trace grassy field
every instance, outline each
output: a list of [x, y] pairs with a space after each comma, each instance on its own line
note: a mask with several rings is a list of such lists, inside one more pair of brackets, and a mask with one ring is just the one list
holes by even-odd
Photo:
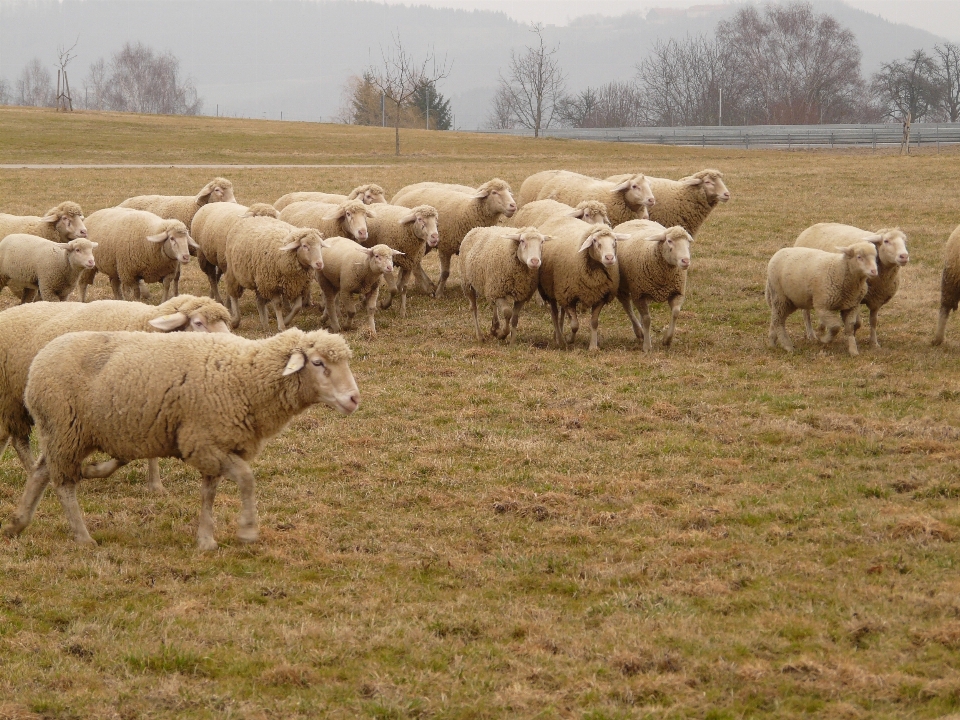
[[[389, 190], [426, 179], [476, 184], [498, 175], [516, 188], [532, 172], [557, 166], [600, 176], [632, 169], [675, 178], [709, 166], [722, 170], [734, 199], [714, 212], [696, 239], [687, 297], [672, 350], [641, 354], [619, 306], [602, 313], [600, 354], [554, 349], [547, 309], [533, 304], [523, 312], [517, 346], [475, 342], [455, 263], [449, 296], [436, 302], [414, 291], [406, 321], [393, 309], [378, 315], [379, 339], [348, 332], [363, 402], [349, 419], [316, 407], [269, 444], [256, 466], [263, 540], [250, 548], [233, 539], [239, 505], [235, 488], [223, 485], [217, 504], [219, 552], [195, 551], [199, 474], [176, 461], [161, 461], [167, 494], [147, 493], [142, 463], [81, 487], [80, 502], [99, 548], [76, 547], [53, 492], [43, 500], [34, 522], [18, 540], [0, 540], [0, 718], [270, 717], [389, 718], [934, 718], [960, 710], [960, 369], [960, 326], [950, 324], [945, 347], [932, 348], [944, 241], [960, 220], [954, 148], [902, 158], [888, 153], [705, 150], [403, 131], [403, 157], [392, 156], [392, 130], [202, 118], [159, 118], [1, 109], [0, 156], [8, 163], [243, 163], [355, 165], [359, 167], [244, 170], [0, 170], [0, 212], [39, 213], [62, 199], [75, 199], [89, 212], [139, 193], [194, 193], [215, 173], [232, 178], [239, 202], [269, 201], [295, 189], [343, 190], [373, 180]], [[899, 294], [881, 314], [880, 348], [850, 359], [841, 341], [824, 349], [803, 340], [799, 313], [787, 325], [799, 349], [793, 356], [766, 348], [765, 264], [774, 252], [819, 220], [905, 229], [912, 253]], [[10, 451], [0, 461], [0, 514], [9, 514], [23, 489], [23, 472]], [[180, 289], [202, 294], [207, 281], [191, 263]], [[249, 298], [239, 333], [262, 336]], [[318, 325], [310, 311], [297, 321], [305, 330]], [[653, 321], [662, 327], [667, 313], [657, 305]], [[96, 296], [110, 292], [100, 276]], [[6, 290], [0, 308], [15, 304]]]

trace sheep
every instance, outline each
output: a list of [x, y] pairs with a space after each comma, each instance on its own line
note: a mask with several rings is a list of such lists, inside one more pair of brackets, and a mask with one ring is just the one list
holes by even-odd
[[[240, 322], [239, 299], [246, 288], [254, 291], [261, 324], [265, 331], [270, 328], [266, 305], [269, 300], [273, 306], [279, 330], [283, 331], [299, 312], [303, 303], [303, 295], [308, 291], [314, 271], [323, 269], [321, 247], [328, 245], [319, 231], [309, 228], [298, 228], [271, 216], [242, 217], [233, 226], [227, 236], [225, 255], [226, 259], [225, 288], [230, 304], [233, 328], [238, 327]], [[281, 310], [281, 299], [290, 303], [290, 310], [285, 318]]]
[[617, 183], [565, 171], [559, 171], [543, 184], [536, 198], [537, 200], [552, 199], [571, 205], [587, 200], [595, 200], [605, 204], [609, 220], [615, 225], [635, 219], [646, 219], [650, 208], [655, 205], [655, 196], [645, 176], [641, 174], [630, 176]]
[[[880, 348], [877, 336], [878, 311], [896, 295], [900, 279], [900, 269], [910, 261], [906, 243], [906, 235], [898, 228], [886, 228], [878, 230], [874, 233], [851, 226], [835, 223], [819, 223], [803, 231], [795, 242], [795, 247], [806, 247], [835, 252], [838, 246], [845, 246], [858, 242], [872, 242], [878, 249], [878, 275], [874, 278], [868, 278], [868, 292], [860, 302], [869, 309], [870, 333], [869, 344], [875, 348]], [[804, 309], [805, 324], [810, 324], [810, 311]], [[854, 333], [861, 325], [858, 312], [854, 326]]]
[[202, 473], [198, 547], [204, 551], [216, 550], [212, 509], [219, 478], [226, 477], [238, 484], [242, 505], [237, 536], [244, 543], [256, 542], [259, 534], [253, 475], [250, 466], [266, 443], [309, 406], [321, 403], [348, 415], [359, 407], [359, 392], [349, 365], [350, 349], [341, 337], [319, 330], [308, 333], [295, 328], [259, 341], [232, 335], [175, 333], [169, 335], [129, 332], [76, 332], [57, 338], [38, 353], [31, 366], [25, 392], [25, 405], [36, 420], [42, 456], [25, 486], [21, 501], [4, 533], [13, 538], [26, 528], [47, 485], [53, 483], [77, 542], [94, 546], [76, 499], [76, 486], [82, 476], [81, 462], [94, 451], [102, 451], [123, 462], [141, 458], [178, 457]]
[[[617, 251], [620, 280], [617, 296], [634, 330], [636, 337], [643, 342], [643, 352], [650, 352], [652, 348], [651, 320], [649, 310], [649, 302], [667, 302], [671, 311], [669, 325], [663, 330], [662, 343], [664, 347], [670, 347], [675, 331], [676, 321], [684, 300], [687, 271], [690, 265], [690, 246], [693, 242], [692, 236], [681, 226], [666, 228], [654, 221], [634, 220], [617, 226], [614, 231], [628, 236], [618, 244]], [[640, 321], [635, 315], [631, 302], [640, 311]]]
[[435, 286], [422, 268], [422, 264], [418, 264], [415, 271], [418, 280], [424, 290], [438, 298], [442, 297], [450, 271], [452, 256], [459, 254], [460, 243], [470, 229], [496, 225], [503, 215], [508, 219], [516, 213], [517, 209], [509, 184], [495, 177], [470, 192], [465, 192], [466, 186], [448, 185], [437, 183], [422, 183], [403, 187], [392, 199], [390, 203], [412, 208], [425, 203], [437, 209], [440, 241], [437, 247], [441, 268], [440, 278]]
[[956, 311], [960, 302], [960, 227], [957, 227], [949, 237], [945, 247], [945, 253], [944, 266], [941, 277], [941, 284], [940, 307], [936, 331], [931, 345], [937, 346], [943, 344], [946, 326], [951, 311]]
[[554, 239], [543, 246], [538, 291], [550, 307], [557, 345], [562, 349], [568, 347], [563, 335], [564, 316], [569, 314], [571, 321], [571, 334], [570, 345], [574, 343], [579, 324], [576, 307], [580, 304], [591, 310], [591, 331], [589, 351], [598, 351], [598, 325], [600, 312], [606, 304], [615, 298], [619, 285], [619, 272], [617, 264], [617, 241], [624, 238], [605, 225], [589, 225], [573, 218], [556, 218], [541, 226], [540, 231], [548, 233]]
[[282, 210], [293, 202], [310, 201], [337, 204], [350, 200], [358, 199], [366, 205], [387, 203], [384, 189], [377, 184], [364, 184], [355, 188], [347, 195], [318, 192], [295, 192], [284, 195], [275, 202], [274, 206], [278, 211]]
[[31, 302], [39, 291], [40, 299], [48, 301], [65, 301], [75, 287], [81, 271], [95, 266], [93, 251], [99, 244], [82, 237], [63, 243], [58, 243], [32, 235], [24, 234], [11, 234], [0, 240], [0, 291], [5, 285], [21, 297], [21, 303]]
[[317, 272], [317, 278], [324, 295], [326, 309], [325, 314], [333, 332], [340, 332], [340, 324], [337, 307], [337, 297], [341, 299], [347, 317], [345, 328], [350, 330], [357, 308], [351, 296], [355, 293], [361, 296], [367, 310], [369, 331], [372, 337], [376, 337], [375, 313], [381, 280], [384, 275], [393, 272], [394, 257], [404, 253], [381, 243], [368, 249], [347, 238], [335, 237], [328, 240], [329, 246], [323, 250], [323, 268]]
[[[491, 334], [501, 340], [509, 335], [509, 343], [514, 344], [520, 310], [537, 290], [544, 243], [552, 238], [543, 235], [534, 227], [524, 227], [509, 233], [497, 227], [471, 229], [461, 244], [461, 256], [463, 276], [463, 290], [470, 302], [474, 320], [477, 342], [482, 341], [478, 316], [477, 295], [488, 298], [492, 306]], [[503, 317], [502, 326], [500, 320], [501, 313]]]
[[142, 297], [140, 282], [162, 282], [164, 291], [161, 303], [175, 295], [171, 286], [176, 269], [190, 260], [189, 247], [197, 247], [183, 222], [173, 219], [163, 219], [151, 212], [118, 207], [98, 210], [87, 218], [90, 232], [97, 238], [98, 246], [94, 251], [96, 267], [81, 274], [79, 281], [81, 300], [86, 301], [87, 288], [94, 280], [97, 273], [101, 272], [108, 276], [115, 299], [124, 299], [124, 291], [130, 292], [137, 301]]
[[[396, 290], [400, 296], [400, 317], [406, 317], [406, 296], [407, 286], [413, 272], [417, 268], [428, 248], [434, 248], [439, 244], [438, 215], [436, 209], [428, 205], [421, 205], [409, 208], [387, 204], [377, 205], [375, 218], [369, 218], [367, 242], [361, 244], [369, 247], [375, 244], [384, 244], [403, 253], [394, 257], [395, 272], [394, 274]], [[387, 288], [381, 290], [380, 309], [387, 309], [391, 306], [394, 292], [388, 283]]]
[[362, 244], [368, 237], [366, 218], [375, 216], [375, 212], [358, 200], [349, 200], [338, 204], [323, 203], [306, 201], [295, 202], [288, 205], [280, 212], [279, 219], [298, 227], [307, 227], [317, 229], [326, 237], [342, 236], [351, 238]]
[[225, 252], [227, 235], [234, 224], [242, 217], [268, 216], [274, 218], [278, 217], [278, 211], [272, 206], [265, 203], [257, 203], [249, 207], [234, 203], [211, 203], [200, 208], [192, 221], [191, 236], [198, 245], [197, 256], [200, 269], [207, 275], [210, 286], [210, 297], [222, 303], [218, 287], [218, 283], [226, 268], [226, 259]]
[[601, 202], [593, 200], [586, 200], [581, 202], [575, 207], [550, 199], [531, 201], [522, 206], [514, 216], [503, 224], [507, 226], [518, 228], [529, 226], [537, 227], [551, 218], [564, 215], [580, 219], [589, 224], [605, 224], [609, 226], [610, 222], [605, 205]]
[[521, 208], [530, 203], [538, 200], [540, 191], [546, 183], [552, 181], [559, 174], [566, 171], [558, 170], [546, 170], [534, 174], [527, 177], [521, 184], [517, 197], [518, 206]]
[[[717, 203], [727, 203], [730, 199], [730, 193], [723, 181], [723, 175], [718, 170], [705, 169], [677, 181], [662, 178], [648, 177], [651, 188], [656, 198], [656, 204], [650, 207], [650, 219], [666, 227], [681, 225], [694, 237]], [[606, 178], [612, 182], [622, 182], [631, 175], [616, 175]]]
[[765, 296], [772, 313], [768, 337], [770, 348], [776, 347], [777, 341], [788, 352], [793, 352], [793, 347], [785, 328], [785, 319], [798, 309], [816, 309], [820, 315], [819, 334], [814, 334], [812, 324], [806, 325], [806, 334], [809, 340], [819, 339], [824, 345], [832, 342], [838, 333], [842, 323], [847, 339], [849, 355], [859, 355], [854, 332], [856, 311], [867, 290], [867, 279], [878, 275], [876, 246], [868, 242], [857, 242], [833, 253], [813, 248], [789, 247], [778, 250], [768, 263]]
[[54, 242], [64, 243], [74, 239], [88, 237], [81, 206], [71, 201], [64, 201], [49, 210], [42, 216], [19, 216], [0, 213], [0, 240], [11, 234], [28, 234], [38, 236]]
[[[0, 314], [0, 455], [10, 439], [27, 473], [32, 471], [34, 464], [29, 441], [33, 421], [23, 402], [29, 367], [35, 355], [51, 340], [69, 332], [88, 330], [113, 331], [117, 330], [167, 332], [180, 331], [229, 333], [229, 314], [226, 308], [210, 299], [183, 295], [156, 306], [113, 300], [102, 300], [84, 304], [39, 302], [8, 309]], [[107, 477], [115, 468], [109, 461], [83, 469], [86, 477]], [[151, 459], [148, 469], [148, 485], [153, 490], [162, 490], [157, 461]]]

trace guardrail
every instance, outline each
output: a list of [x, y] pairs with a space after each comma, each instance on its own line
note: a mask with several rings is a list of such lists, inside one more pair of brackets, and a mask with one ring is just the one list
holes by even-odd
[[[887, 123], [866, 125], [767, 125], [720, 127], [715, 126], [655, 127], [576, 129], [567, 128], [551, 129], [541, 132], [542, 137], [601, 141], [708, 147], [779, 147], [783, 148], [806, 147], [870, 146], [875, 149], [879, 146], [900, 145], [902, 138], [901, 124]], [[911, 146], [960, 143], [960, 123], [914, 123], [911, 132]], [[534, 136], [531, 130], [489, 130], [481, 132], [526, 136]]]

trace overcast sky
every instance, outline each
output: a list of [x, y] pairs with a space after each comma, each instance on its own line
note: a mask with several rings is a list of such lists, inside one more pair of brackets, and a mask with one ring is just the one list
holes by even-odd
[[[619, 15], [629, 12], [644, 13], [651, 8], [658, 7], [686, 8], [691, 6], [726, 4], [735, 0], [590, 0], [589, 4], [581, 0], [384, 0], [392, 4], [420, 5], [501, 11], [522, 22], [539, 21], [549, 24], [566, 25], [573, 19], [588, 13], [611, 15]], [[955, 41], [960, 42], [960, 0], [843, 0], [849, 5], [883, 17], [892, 22], [909, 24]]]

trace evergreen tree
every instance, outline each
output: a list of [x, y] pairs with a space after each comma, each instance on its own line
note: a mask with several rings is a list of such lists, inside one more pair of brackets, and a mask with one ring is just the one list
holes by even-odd
[[451, 129], [452, 116], [450, 101], [444, 98], [442, 94], [437, 91], [435, 83], [430, 81], [426, 81], [419, 84], [409, 102], [410, 107], [417, 110], [420, 115], [421, 121], [420, 127], [426, 127], [426, 111], [429, 106], [429, 113], [430, 129], [447, 130]]

